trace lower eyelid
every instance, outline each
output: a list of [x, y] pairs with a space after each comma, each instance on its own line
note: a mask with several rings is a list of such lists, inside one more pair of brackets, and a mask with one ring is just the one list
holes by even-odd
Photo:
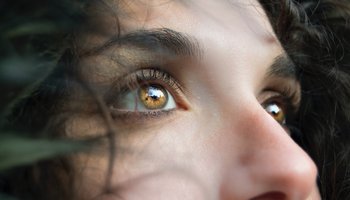
[[[189, 105], [182, 91], [182, 87], [177, 81], [177, 80], [167, 73], [161, 70], [155, 69], [142, 69], [128, 75], [124, 78], [115, 82], [114, 86], [107, 95], [105, 99], [108, 105], [112, 105], [121, 98], [119, 97], [123, 94], [134, 89], [137, 89], [140, 85], [155, 84], [159, 84], [167, 90], [168, 94], [173, 97], [177, 108], [180, 109], [187, 110]], [[150, 75], [152, 74], [157, 74], [157, 76]], [[147, 73], [149, 75], [143, 75]]]
[[130, 124], [131, 123], [148, 123], [150, 119], [151, 120], [154, 120], [159, 121], [165, 117], [165, 116], [169, 116], [175, 113], [176, 111], [176, 107], [175, 109], [165, 110], [157, 110], [145, 112], [139, 112], [129, 111], [125, 110], [111, 109], [111, 114], [113, 119], [121, 122], [124, 123]]

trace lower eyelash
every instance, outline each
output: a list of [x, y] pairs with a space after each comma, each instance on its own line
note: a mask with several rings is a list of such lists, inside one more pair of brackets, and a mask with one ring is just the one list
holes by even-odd
[[[128, 75], [120, 81], [116, 82], [114, 86], [108, 95], [106, 101], [109, 106], [111, 113], [113, 119], [124, 124], [147, 124], [153, 120], [152, 124], [162, 120], [176, 111], [183, 108], [181, 102], [183, 102], [183, 98], [179, 84], [176, 81], [172, 76], [165, 72], [155, 69], [142, 69]], [[120, 103], [125, 94], [129, 92], [138, 88], [143, 85], [149, 85], [151, 84], [157, 84], [163, 87], [171, 97], [176, 105], [174, 108], [160, 109], [151, 110], [143, 111], [124, 109], [120, 109], [118, 103]]]
[[286, 116], [286, 124], [288, 124], [293, 121], [297, 112], [299, 108], [299, 102], [297, 92], [293, 89], [289, 87], [283, 87], [285, 88], [279, 90], [273, 89], [267, 89], [263, 90], [266, 92], [270, 92], [275, 93], [266, 99], [263, 104], [274, 102], [275, 102], [281, 106], [285, 112]]
[[106, 93], [105, 100], [109, 106], [111, 105], [121, 97], [119, 96], [129, 91], [137, 88], [144, 84], [148, 84], [153, 83], [162, 85], [165, 89], [173, 91], [171, 93], [175, 98], [181, 93], [182, 89], [180, 85], [170, 74], [159, 69], [155, 68], [147, 68], [145, 69], [140, 69], [135, 72], [131, 73], [128, 75], [123, 76], [115, 81], [112, 85], [113, 85], [110, 91]]
[[140, 112], [126, 111], [114, 109], [111, 109], [112, 118], [119, 120], [123, 122], [130, 123], [130, 121], [133, 122], [141, 122], [144, 120], [148, 120], [152, 119], [156, 120], [162, 117], [167, 116], [173, 113], [176, 109], [164, 110], [157, 110], [145, 112]]

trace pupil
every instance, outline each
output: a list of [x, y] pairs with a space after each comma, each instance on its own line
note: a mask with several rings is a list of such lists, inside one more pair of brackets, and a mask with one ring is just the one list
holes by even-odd
[[151, 86], [150, 85], [148, 92], [148, 96], [154, 100], [157, 100], [163, 96], [163, 92], [159, 89], [155, 87]]
[[268, 110], [271, 114], [275, 116], [279, 114], [280, 112], [280, 110], [278, 106], [274, 104], [270, 106]]
[[147, 85], [139, 89], [139, 92], [138, 93], [139, 97], [142, 102], [143, 105], [148, 109], [160, 109], [165, 107], [168, 99], [167, 92], [162, 86], [154, 85]]

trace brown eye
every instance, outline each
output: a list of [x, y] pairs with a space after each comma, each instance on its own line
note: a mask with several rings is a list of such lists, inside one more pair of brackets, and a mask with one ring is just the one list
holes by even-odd
[[163, 113], [170, 113], [184, 107], [184, 96], [182, 95], [181, 86], [172, 76], [165, 72], [157, 69], [141, 69], [127, 75], [122, 79], [121, 84], [117, 84], [112, 88], [116, 88], [118, 90], [112, 90], [110, 98], [106, 100], [111, 103], [111, 108], [114, 114], [126, 114], [130, 116], [134, 114], [138, 116], [145, 116], [149, 114], [152, 116]]
[[285, 125], [286, 121], [286, 117], [285, 112], [282, 108], [278, 103], [272, 102], [273, 103], [269, 103], [264, 106], [265, 110], [279, 123], [282, 125]]
[[176, 109], [177, 105], [174, 98], [167, 89], [162, 86], [158, 84], [150, 84], [146, 85], [142, 85], [135, 89], [129, 91], [123, 94], [119, 98], [118, 103], [113, 106], [114, 109], [126, 111], [139, 112], [145, 112], [157, 110], [158, 111], [163, 110], [169, 110]]
[[167, 92], [162, 86], [158, 85], [145, 85], [141, 87], [140, 87], [138, 91], [138, 96], [140, 100], [144, 107], [151, 110], [160, 109], [164, 108], [166, 105], [168, 101], [168, 96]]

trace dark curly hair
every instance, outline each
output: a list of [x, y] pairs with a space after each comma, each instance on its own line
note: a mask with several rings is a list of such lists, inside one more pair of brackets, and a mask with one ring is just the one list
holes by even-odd
[[319, 186], [323, 199], [330, 200], [350, 199], [350, 176], [349, 172], [350, 162], [350, 125], [350, 50], [350, 1], [311, 0], [287, 1], [279, 2], [262, 0], [261, 2], [269, 16], [276, 33], [285, 49], [297, 67], [302, 90], [302, 100], [297, 122], [297, 126], [303, 134], [299, 143], [309, 154], [317, 164], [319, 172]]

